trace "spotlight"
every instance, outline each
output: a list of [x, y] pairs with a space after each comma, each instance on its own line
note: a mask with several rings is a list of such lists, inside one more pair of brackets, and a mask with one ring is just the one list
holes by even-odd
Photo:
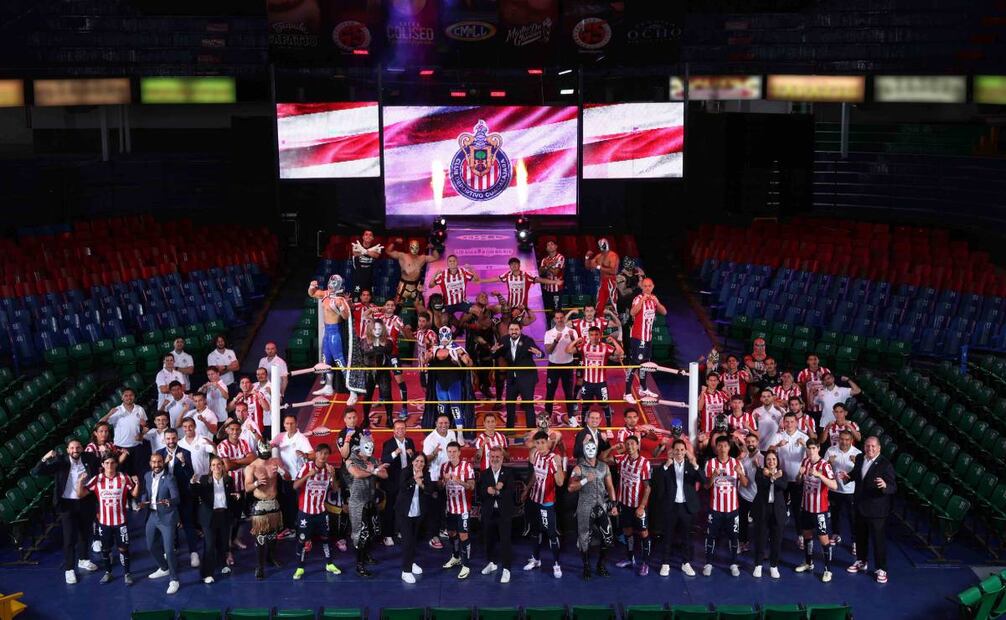
[[433, 230], [446, 230], [447, 226], [447, 221], [444, 216], [440, 216], [434, 220], [433, 225]]
[[518, 246], [521, 251], [529, 251], [533, 242], [533, 235], [530, 229], [530, 222], [528, 218], [522, 215], [517, 220], [515, 224], [515, 235]]
[[530, 231], [530, 220], [526, 216], [522, 215], [516, 220], [515, 227], [517, 231]]
[[430, 245], [438, 251], [442, 253], [447, 239], [447, 221], [445, 217], [439, 216], [434, 220], [431, 231], [428, 238]]

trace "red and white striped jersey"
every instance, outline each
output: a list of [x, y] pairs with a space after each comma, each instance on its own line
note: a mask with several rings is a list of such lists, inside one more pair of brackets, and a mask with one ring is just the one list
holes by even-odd
[[578, 346], [583, 358], [583, 365], [585, 370], [584, 383], [606, 383], [606, 369], [602, 367], [608, 363], [608, 359], [615, 351], [614, 346], [608, 343], [603, 342], [599, 344], [581, 343]]
[[448, 514], [467, 514], [470, 508], [468, 495], [468, 491], [463, 484], [475, 478], [474, 470], [469, 462], [461, 459], [457, 465], [453, 465], [449, 461], [441, 465], [440, 474], [440, 480], [444, 482], [447, 500], [446, 509]]
[[840, 438], [840, 433], [845, 430], [860, 432], [857, 423], [847, 420], [844, 424], [838, 424], [837, 422], [833, 422], [827, 425], [826, 429], [831, 445], [837, 446]]
[[757, 421], [752, 412], [742, 412], [740, 416], [736, 416], [731, 413], [727, 418], [728, 426], [731, 432], [736, 431], [740, 431], [745, 437], [749, 434], [751, 429], [757, 431]]
[[444, 298], [446, 305], [452, 305], [461, 303], [466, 301], [467, 297], [467, 283], [471, 281], [475, 278], [475, 274], [466, 268], [459, 267], [456, 271], [452, 272], [448, 269], [441, 272], [436, 275], [431, 282], [431, 287], [439, 287], [440, 291]]
[[714, 426], [716, 416], [725, 412], [729, 401], [730, 397], [724, 390], [718, 390], [713, 392], [707, 391], [700, 393], [700, 403], [704, 405], [700, 430], [707, 433], [711, 432]]
[[416, 329], [415, 334], [416, 343], [415, 354], [417, 361], [417, 365], [423, 365], [423, 361], [427, 352], [431, 351], [437, 344], [437, 335], [435, 331], [431, 329]]
[[615, 456], [615, 460], [619, 467], [619, 478], [618, 501], [628, 507], [635, 508], [639, 506], [642, 500], [644, 483], [649, 483], [651, 472], [649, 461], [642, 456], [638, 456], [634, 459], [630, 459], [627, 453]]
[[788, 389], [780, 385], [772, 387], [772, 392], [776, 399], [786, 403], [788, 403], [791, 398], [799, 398], [802, 402], [803, 396], [800, 386], [794, 383]]
[[740, 369], [735, 373], [723, 372], [721, 375], [722, 387], [725, 392], [731, 396], [737, 395], [746, 396], [748, 384], [751, 380], [750, 373], [745, 369]]
[[810, 415], [804, 414], [797, 417], [797, 430], [798, 430], [806, 434], [810, 437], [817, 437], [817, 433], [816, 424], [813, 418]]
[[632, 301], [634, 307], [637, 302], [641, 303], [642, 309], [633, 318], [630, 334], [631, 338], [640, 340], [642, 342], [651, 342], [653, 335], [653, 327], [655, 322], [657, 301], [655, 297], [645, 298], [641, 294]]
[[120, 450], [113, 442], [107, 442], [100, 447], [94, 442], [90, 442], [85, 446], [84, 451], [96, 454], [100, 457], [103, 453], [109, 452], [117, 455]]
[[589, 336], [588, 332], [591, 327], [597, 327], [603, 335], [608, 326], [608, 321], [605, 319], [596, 317], [590, 321], [583, 319], [575, 319], [569, 322], [570, 327], [574, 330], [579, 338], [586, 338]]
[[393, 314], [388, 315], [383, 312], [376, 312], [373, 318], [382, 320], [387, 331], [388, 337], [392, 344], [392, 355], [397, 357], [399, 350], [398, 343], [401, 332], [404, 327], [404, 323], [400, 316]]
[[296, 476], [297, 479], [311, 474], [299, 491], [299, 510], [310, 515], [319, 514], [325, 511], [325, 502], [332, 479], [326, 468], [319, 468], [312, 460], [302, 466]]
[[737, 459], [731, 457], [722, 463], [717, 457], [707, 461], [705, 468], [705, 476], [711, 481], [710, 494], [710, 511], [729, 513], [738, 510], [738, 488], [740, 483], [739, 474], [743, 468]]
[[[554, 256], [545, 255], [540, 262], [540, 272], [546, 274], [551, 279], [562, 280], [564, 276], [565, 258], [562, 254], [557, 252]], [[563, 284], [542, 284], [543, 291], [550, 292], [558, 292], [562, 290]]]
[[[254, 452], [247, 441], [239, 437], [237, 443], [232, 443], [228, 438], [217, 445], [217, 455], [222, 458], [233, 460], [241, 459]], [[244, 490], [244, 467], [240, 467], [229, 471], [230, 476], [234, 481], [236, 491], [240, 492]]]
[[134, 487], [132, 480], [122, 473], [117, 473], [115, 477], [109, 478], [102, 472], [87, 481], [84, 487], [96, 495], [98, 506], [97, 522], [105, 526], [120, 526], [126, 524], [127, 506], [127, 496]]
[[553, 453], [543, 454], [536, 451], [530, 462], [534, 473], [534, 477], [529, 497], [531, 501], [540, 504], [555, 503], [555, 494], [556, 488], [554, 475], [557, 469]]
[[828, 368], [824, 367], [819, 367], [815, 372], [808, 368], [803, 369], [796, 378], [797, 383], [803, 386], [806, 393], [806, 406], [808, 411], [815, 411], [819, 410], [819, 406], [815, 401], [816, 394], [823, 388], [822, 376], [825, 374], [832, 374]]
[[362, 302], [355, 302], [351, 304], [351, 312], [354, 323], [354, 327], [356, 327], [356, 336], [361, 338], [365, 336], [370, 319], [364, 319], [363, 314], [363, 310], [377, 307], [371, 303], [365, 304]]
[[248, 417], [254, 421], [258, 429], [264, 428], [264, 413], [263, 408], [259, 406], [259, 399], [267, 397], [254, 389], [248, 392], [242, 392], [239, 396], [239, 402], [244, 402], [248, 410]]
[[803, 482], [802, 510], [812, 513], [821, 513], [829, 511], [828, 487], [823, 484], [821, 479], [814, 475], [812, 471], [819, 471], [826, 479], [835, 480], [835, 475], [831, 464], [822, 458], [815, 463], [811, 462], [809, 458], [805, 458], [800, 466], [804, 471]]
[[527, 305], [528, 293], [532, 285], [537, 282], [537, 277], [522, 271], [515, 274], [511, 271], [507, 271], [499, 276], [499, 280], [507, 285], [507, 291], [508, 305], [512, 307], [518, 305]]
[[634, 436], [642, 442], [643, 433], [637, 428], [630, 429], [627, 427], [623, 427], [617, 431], [615, 444], [624, 443], [629, 436]]
[[489, 458], [491, 448], [498, 447], [503, 448], [504, 450], [508, 448], [508, 438], [502, 433], [497, 431], [491, 436], [486, 433], [480, 433], [477, 437], [475, 443], [476, 452], [482, 449], [482, 457], [480, 463], [480, 470], [487, 470], [490, 466]]

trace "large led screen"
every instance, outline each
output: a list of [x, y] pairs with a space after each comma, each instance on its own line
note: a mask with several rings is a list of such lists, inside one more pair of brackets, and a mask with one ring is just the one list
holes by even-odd
[[558, 215], [575, 214], [577, 201], [577, 139], [578, 109], [574, 106], [450, 106], [446, 107], [387, 107], [383, 108], [384, 169], [386, 213], [389, 217], [444, 215], [499, 215], [516, 213]]
[[380, 144], [378, 126], [378, 104], [374, 102], [331, 102], [327, 103], [277, 103], [277, 127], [280, 175], [281, 179], [316, 178], [376, 177], [380, 175]]
[[583, 175], [584, 179], [683, 177], [684, 127], [684, 103], [662, 102], [654, 103], [586, 104], [583, 113]]

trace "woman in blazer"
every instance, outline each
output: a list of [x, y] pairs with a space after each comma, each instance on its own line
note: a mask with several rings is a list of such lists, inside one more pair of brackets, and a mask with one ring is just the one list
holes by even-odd
[[395, 501], [395, 522], [403, 539], [402, 552], [402, 580], [408, 583], [415, 583], [415, 574], [422, 574], [422, 569], [414, 562], [416, 546], [424, 516], [431, 508], [432, 495], [437, 491], [428, 471], [426, 456], [420, 451], [412, 457], [411, 466], [402, 471], [398, 494]]
[[762, 564], [765, 558], [765, 544], [769, 545], [770, 576], [774, 579], [780, 578], [778, 567], [784, 528], [787, 520], [787, 507], [784, 495], [787, 485], [780, 467], [778, 455], [774, 450], [769, 450], [764, 456], [764, 468], [757, 470], [755, 477], [757, 493], [752, 506], [752, 515], [755, 527], [755, 548], [753, 577], [760, 578], [762, 574]]
[[222, 574], [230, 574], [230, 567], [225, 564], [229, 546], [231, 528], [238, 513], [240, 495], [236, 490], [234, 480], [227, 472], [222, 459], [213, 455], [210, 461], [210, 473], [194, 479], [191, 486], [192, 492], [198, 499], [198, 511], [200, 525], [204, 534], [204, 551], [201, 568], [204, 583], [213, 583], [215, 568], [220, 565]]

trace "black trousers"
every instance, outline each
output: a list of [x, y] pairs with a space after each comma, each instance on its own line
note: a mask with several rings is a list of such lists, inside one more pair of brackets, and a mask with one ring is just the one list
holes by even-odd
[[402, 562], [401, 567], [402, 572], [412, 572], [412, 566], [414, 562], [418, 540], [421, 535], [422, 523], [425, 515], [414, 517], [408, 517], [402, 522], [397, 523], [398, 527], [398, 531], [402, 537]]
[[201, 524], [203, 529], [205, 541], [205, 548], [201, 565], [201, 577], [213, 576], [216, 569], [225, 565], [227, 554], [229, 550], [230, 537], [232, 524], [232, 514], [226, 509], [213, 510], [208, 520], [204, 518]]
[[283, 520], [283, 525], [284, 529], [294, 529], [297, 522], [298, 504], [298, 493], [293, 488], [293, 484], [291, 480], [286, 480], [281, 478], [279, 481], [279, 499]]
[[[572, 400], [576, 398], [576, 394], [573, 387], [574, 381], [574, 371], [575, 367], [571, 361], [569, 364], [549, 364], [546, 376], [546, 398], [545, 410], [547, 414], [551, 415], [553, 410], [553, 403], [551, 402], [555, 397], [557, 390], [561, 385], [563, 391], [564, 399], [568, 400]], [[573, 408], [568, 405], [562, 408], [568, 412]]]
[[682, 560], [689, 563], [693, 560], [694, 552], [691, 535], [694, 516], [688, 511], [686, 503], [676, 503], [663, 513], [663, 524], [664, 530], [662, 544], [662, 564], [669, 564], [675, 533], [680, 530], [683, 545], [682, 552]]
[[841, 535], [841, 522], [843, 519], [848, 522], [850, 531], [854, 538], [855, 526], [854, 519], [855, 515], [853, 499], [853, 493], [847, 493], [829, 492], [829, 504], [831, 515], [832, 529], [833, 535]]
[[750, 539], [749, 532], [749, 518], [752, 508], [752, 502], [748, 501], [741, 497], [738, 497], [739, 503], [739, 541], [742, 543], [749, 543]]
[[487, 512], [483, 516], [483, 534], [485, 541], [487, 560], [498, 564], [501, 568], [510, 570], [512, 561], [512, 547], [511, 543], [512, 519], [503, 519], [498, 510], [484, 507]]
[[506, 406], [507, 418], [506, 428], [513, 428], [516, 415], [516, 400], [519, 396], [522, 400], [521, 405], [525, 418], [525, 427], [535, 427], [534, 400], [534, 392], [537, 381], [537, 375], [535, 371], [506, 372], [506, 398], [508, 402]]
[[395, 504], [398, 493], [398, 484], [387, 484], [384, 488], [386, 496], [385, 507], [381, 515], [382, 523], [382, 530], [387, 537], [393, 537], [393, 533], [397, 531], [395, 525], [396, 516], [395, 513]]
[[802, 533], [800, 525], [800, 519], [803, 489], [801, 484], [797, 482], [789, 482], [786, 490], [787, 500], [790, 516], [792, 518], [795, 532], [798, 537], [802, 537]]
[[855, 539], [857, 547], [857, 560], [867, 562], [871, 539], [875, 547], [874, 552], [874, 568], [887, 571], [886, 542], [886, 518], [870, 518], [855, 514]]
[[755, 535], [754, 533], [755, 550], [754, 561], [756, 565], [764, 561], [766, 544], [768, 546], [768, 558], [771, 566], [778, 567], [782, 541], [784, 535], [785, 521], [779, 522], [769, 505], [762, 516], [755, 519], [754, 524]]
[[62, 532], [63, 542], [64, 571], [75, 569], [78, 561], [89, 559], [89, 544], [92, 534], [92, 525], [94, 521], [94, 510], [91, 504], [81, 500], [65, 499], [60, 499], [58, 511]]

